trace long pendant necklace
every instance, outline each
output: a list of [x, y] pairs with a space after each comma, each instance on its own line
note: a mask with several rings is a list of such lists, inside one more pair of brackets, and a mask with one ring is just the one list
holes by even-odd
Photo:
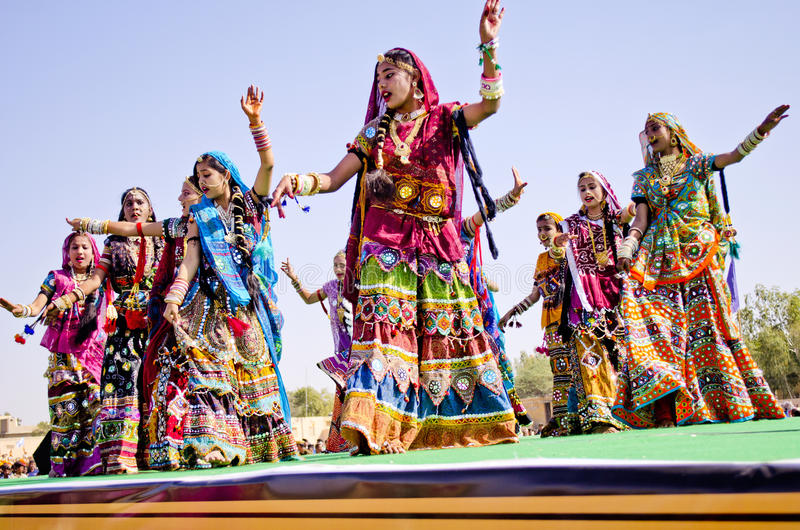
[[418, 133], [422, 125], [422, 121], [427, 113], [423, 113], [416, 117], [414, 121], [414, 127], [404, 141], [399, 138], [397, 131], [397, 120], [392, 120], [389, 127], [391, 137], [395, 145], [395, 155], [399, 157], [401, 164], [410, 164], [409, 155], [411, 154], [411, 150], [410, 146]]
[[600, 253], [596, 249], [591, 222], [587, 221], [587, 228], [589, 232], [593, 252], [597, 263], [601, 271], [605, 269], [609, 261], [608, 252], [608, 248], [606, 236], [605, 225], [601, 225], [603, 236], [603, 249]]
[[337, 291], [337, 301], [336, 299], [337, 307], [337, 316], [340, 323], [344, 324], [345, 314], [345, 309], [343, 306], [343, 282], [339, 280]]
[[678, 169], [682, 167], [684, 159], [683, 154], [677, 155], [672, 154], [660, 157], [658, 164], [659, 177], [657, 178], [662, 194], [666, 195], [669, 190], [669, 186], [673, 183], [673, 178], [676, 174]]
[[235, 244], [235, 240], [234, 223], [232, 209], [233, 205], [232, 200], [230, 200], [227, 209], [223, 210], [217, 203], [216, 207], [225, 228], [226, 235], [224, 237], [225, 241], [230, 244]]

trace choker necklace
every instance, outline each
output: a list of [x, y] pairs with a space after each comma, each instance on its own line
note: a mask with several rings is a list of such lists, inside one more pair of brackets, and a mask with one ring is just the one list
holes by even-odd
[[395, 113], [393, 119], [397, 121], [406, 122], [415, 119], [427, 111], [422, 107], [414, 111], [407, 113]]
[[601, 210], [601, 212], [598, 216], [594, 217], [589, 214], [588, 210], [587, 209], [586, 216], [587, 218], [594, 221], [603, 219], [603, 214]]

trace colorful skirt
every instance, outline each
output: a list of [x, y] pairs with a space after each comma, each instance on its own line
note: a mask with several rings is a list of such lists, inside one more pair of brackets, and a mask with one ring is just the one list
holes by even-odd
[[341, 421], [342, 434], [348, 441], [363, 448], [362, 438], [372, 453], [379, 453], [390, 445], [407, 449], [423, 449], [485, 445], [516, 441], [514, 412], [503, 384], [503, 379], [494, 356], [491, 339], [485, 331], [475, 295], [469, 283], [469, 269], [465, 262], [447, 262], [430, 255], [420, 255], [413, 249], [401, 251], [370, 242], [365, 244], [360, 265], [359, 290], [346, 392]]
[[51, 449], [50, 456], [52, 473], [56, 476], [77, 476], [98, 474], [103, 470], [99, 449], [95, 444], [93, 425], [100, 406], [100, 388], [94, 376], [86, 370], [75, 356], [69, 353], [50, 353], [47, 373], [49, 410], [51, 427]]
[[332, 453], [349, 451], [352, 448], [345, 438], [341, 434], [341, 425], [342, 397], [344, 393], [344, 388], [337, 387], [334, 398], [334, 402], [329, 433], [326, 443], [326, 452]]
[[674, 398], [677, 425], [710, 422], [732, 422], [763, 418], [783, 418], [784, 414], [761, 372], [740, 337], [737, 323], [730, 309], [730, 295], [719, 266], [715, 260], [698, 276], [683, 283], [660, 285], [652, 292], [631, 277], [625, 285], [621, 307], [626, 327], [625, 348], [627, 355], [620, 373], [614, 414], [629, 425], [639, 428], [653, 427], [656, 422], [653, 403], [667, 396]]
[[553, 378], [552, 405], [552, 417], [542, 431], [541, 437], [558, 436], [563, 436], [582, 433], [581, 424], [578, 414], [577, 393], [573, 384], [573, 375], [575, 371], [569, 349], [564, 343], [558, 331], [558, 323], [548, 325], [545, 331], [545, 340]]
[[138, 473], [137, 455], [144, 455], [143, 451], [139, 451], [139, 430], [141, 414], [140, 392], [142, 357], [146, 349], [148, 334], [147, 328], [131, 330], [127, 328], [124, 316], [120, 315], [117, 321], [117, 330], [107, 338], [101, 380], [101, 408], [96, 420], [95, 431], [96, 442], [100, 449], [103, 462], [104, 473]]
[[[148, 430], [151, 441], [148, 452], [151, 467], [158, 469], [209, 467], [207, 458], [211, 452], [219, 452], [219, 460], [230, 466], [258, 462], [271, 462], [295, 457], [298, 449], [280, 406], [280, 390], [277, 375], [271, 361], [262, 329], [256, 314], [251, 310], [240, 311], [237, 317], [249, 326], [240, 338], [230, 332], [226, 311], [220, 309], [198, 292], [181, 310], [181, 318], [188, 326], [188, 331], [177, 330], [177, 347], [169, 348], [171, 339], [159, 350], [158, 375], [151, 399], [152, 407]], [[216, 295], [224, 298], [224, 291], [218, 286]]]

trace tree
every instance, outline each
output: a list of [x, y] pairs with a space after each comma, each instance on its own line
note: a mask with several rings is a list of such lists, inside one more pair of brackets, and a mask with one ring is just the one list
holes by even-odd
[[754, 292], [745, 297], [745, 306], [739, 313], [739, 317], [743, 336], [753, 356], [771, 387], [777, 394], [792, 398], [800, 393], [800, 290], [785, 292], [776, 287], [768, 288], [762, 285], [757, 285]]
[[297, 417], [312, 416], [325, 416], [330, 415], [333, 409], [333, 395], [328, 389], [318, 390], [310, 386], [300, 388], [289, 393], [289, 398], [292, 415]]
[[50, 429], [50, 423], [45, 421], [40, 421], [32, 431], [32, 435], [43, 435], [47, 433]]
[[521, 351], [520, 358], [514, 362], [515, 380], [517, 393], [522, 398], [545, 395], [546, 396], [552, 394], [552, 374], [548, 357], [538, 354], [529, 355], [525, 351]]

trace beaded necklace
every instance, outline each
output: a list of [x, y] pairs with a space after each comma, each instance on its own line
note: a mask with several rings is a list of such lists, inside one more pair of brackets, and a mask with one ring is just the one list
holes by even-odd
[[669, 190], [669, 186], [673, 183], [673, 178], [677, 173], [677, 171], [683, 166], [684, 156], [682, 153], [679, 155], [672, 155], [660, 156], [657, 167], [659, 176], [656, 179], [660, 187], [662, 194], [666, 195]]

